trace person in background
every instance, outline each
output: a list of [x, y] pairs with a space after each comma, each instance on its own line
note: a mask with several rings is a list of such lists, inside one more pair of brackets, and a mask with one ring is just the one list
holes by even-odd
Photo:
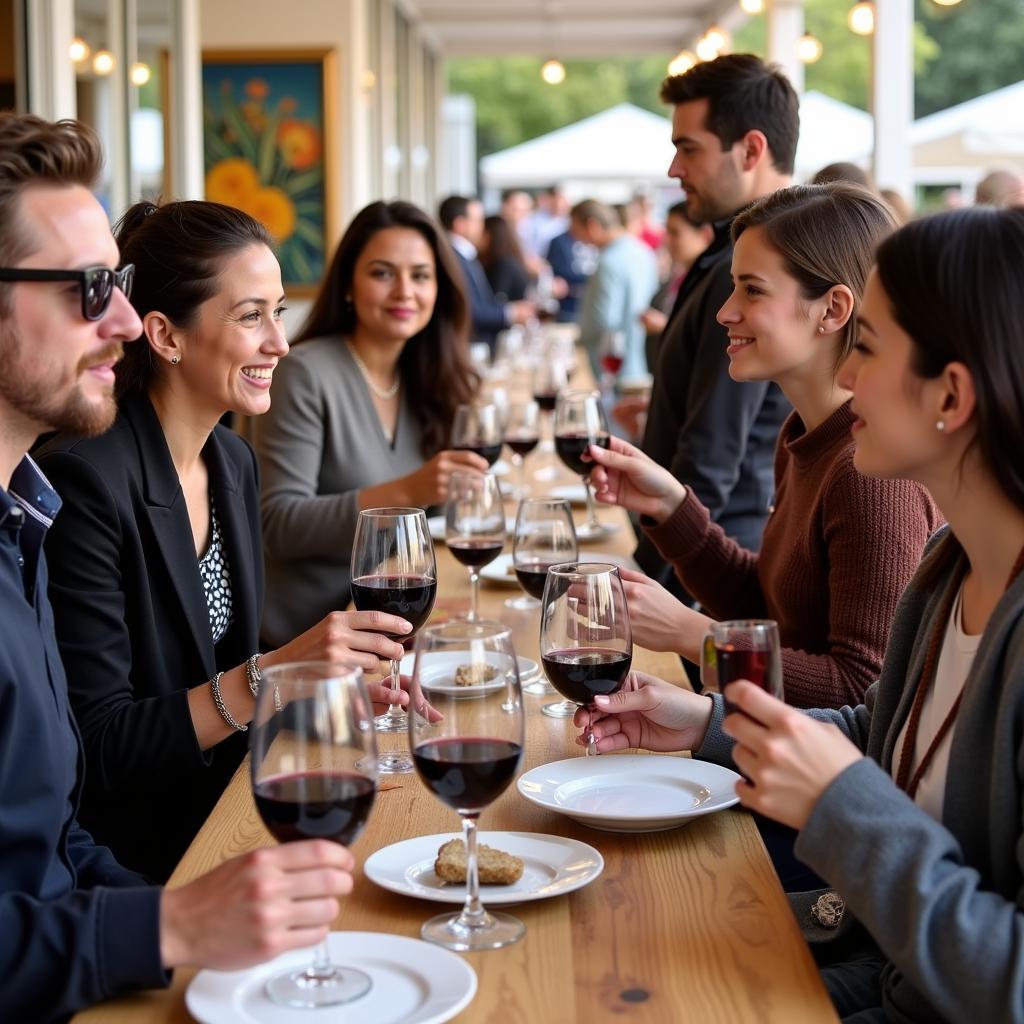
[[657, 288], [657, 268], [653, 252], [625, 230], [614, 211], [596, 200], [586, 200], [571, 208], [571, 231], [577, 239], [598, 249], [598, 263], [584, 290], [580, 312], [580, 344], [588, 351], [596, 378], [600, 376], [601, 348], [609, 332], [620, 332], [624, 337], [623, 360], [620, 371], [622, 378], [642, 376], [647, 372], [643, 328], [638, 319]]
[[654, 203], [650, 194], [644, 191], [636, 191], [628, 204], [631, 220], [635, 219], [638, 224], [637, 236], [653, 250], [656, 251], [663, 245], [665, 229], [655, 222], [654, 209]]
[[878, 192], [871, 176], [866, 170], [851, 162], [841, 161], [826, 165], [814, 174], [808, 184], [820, 185], [839, 181], [855, 184], [872, 192]]
[[856, 469], [881, 480], [909, 479], [928, 489], [951, 526], [930, 548], [899, 604], [879, 679], [856, 706], [800, 713], [746, 681], [733, 682], [724, 693], [740, 713], [724, 716], [723, 696], [704, 697], [635, 673], [618, 695], [596, 698], [597, 716], [579, 711], [576, 723], [596, 736], [599, 749], [691, 750], [696, 757], [731, 765], [747, 777], [735, 786], [743, 805], [798, 830], [795, 852], [834, 889], [790, 896], [794, 913], [808, 939], [839, 1017], [851, 1023], [1020, 1020], [1024, 996], [1024, 909], [1022, 905], [1024, 780], [1024, 442], [1023, 297], [1018, 275], [1024, 262], [1024, 210], [968, 209], [913, 221], [881, 244], [860, 312], [857, 348], [838, 378], [853, 394]]
[[134, 990], [168, 986], [173, 968], [185, 966], [237, 970], [323, 940], [340, 909], [339, 898], [351, 891], [353, 859], [344, 846], [321, 840], [288, 843], [233, 858], [186, 885], [164, 891], [122, 865], [76, 821], [83, 777], [80, 738], [67, 698], [67, 677], [54, 634], [44, 537], [68, 509], [26, 452], [39, 434], [57, 429], [98, 436], [115, 420], [114, 369], [126, 345], [138, 337], [143, 327], [130, 302], [132, 268], [123, 266], [104, 211], [91, 193], [103, 163], [96, 133], [76, 121], [48, 122], [34, 116], [0, 113], [0, 706], [0, 943], [0, 1002], [5, 1020], [39, 1023], [62, 1020], [94, 1003]]
[[552, 239], [568, 230], [569, 224], [569, 201], [557, 185], [543, 189], [537, 196], [535, 209], [519, 224], [519, 236], [522, 243], [523, 253], [527, 260], [547, 260]]
[[902, 226], [910, 222], [914, 217], [914, 210], [901, 193], [893, 189], [884, 188], [879, 190], [879, 195], [888, 205], [898, 225]]
[[479, 248], [483, 239], [484, 221], [483, 206], [478, 199], [459, 196], [448, 196], [439, 206], [439, 220], [446, 231], [460, 269], [461, 283], [468, 298], [473, 342], [485, 342], [493, 349], [498, 333], [514, 324], [524, 324], [536, 314], [533, 304], [525, 301], [503, 302], [496, 297], [479, 259]]
[[474, 397], [479, 383], [468, 355], [469, 312], [457, 261], [441, 230], [427, 214], [409, 202], [371, 203], [355, 216], [339, 244], [312, 309], [275, 378], [270, 411], [255, 422], [254, 441], [262, 477], [262, 524], [267, 567], [267, 597], [261, 634], [267, 644], [278, 645], [349, 602], [352, 545], [359, 510], [386, 506], [430, 507], [444, 502], [453, 471], [486, 472], [487, 462], [473, 452], [448, 450], [456, 409]]
[[525, 299], [530, 283], [530, 274], [524, 262], [517, 235], [500, 214], [485, 218], [483, 236], [479, 253], [480, 261], [497, 300], [503, 302], [521, 301]]
[[986, 174], [978, 183], [975, 194], [975, 205], [991, 206], [999, 208], [1024, 205], [1024, 177], [1017, 171], [1004, 168], [994, 170]]
[[597, 250], [591, 245], [576, 238], [570, 229], [553, 238], [547, 252], [547, 258], [556, 281], [564, 281], [564, 294], [560, 297], [557, 318], [559, 322], [575, 322], [579, 315], [579, 306], [586, 284], [597, 265]]

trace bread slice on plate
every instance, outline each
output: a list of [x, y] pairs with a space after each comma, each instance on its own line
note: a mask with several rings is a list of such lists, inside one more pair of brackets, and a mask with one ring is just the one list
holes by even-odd
[[[483, 844], [478, 844], [478, 866], [479, 880], [481, 884], [510, 885], [518, 881], [523, 876], [524, 864], [522, 859]], [[446, 883], [466, 883], [466, 848], [463, 839], [453, 839], [440, 846], [435, 864], [435, 874]]]

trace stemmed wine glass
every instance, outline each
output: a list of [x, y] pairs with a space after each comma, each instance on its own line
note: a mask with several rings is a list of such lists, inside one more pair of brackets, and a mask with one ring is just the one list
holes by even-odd
[[[505, 602], [507, 606], [522, 610], [539, 608], [549, 566], [579, 559], [578, 547], [570, 504], [567, 500], [538, 498], [524, 500], [520, 503], [517, 514], [513, 547], [513, 566], [518, 580], [526, 595]], [[546, 687], [540, 692], [551, 692]]]
[[[376, 796], [376, 749], [371, 706], [358, 669], [324, 662], [296, 662], [264, 667], [250, 729], [251, 779], [255, 804], [266, 827], [279, 842], [324, 838], [349, 846], [364, 828]], [[318, 945], [312, 965], [304, 969], [292, 969], [273, 976], [266, 984], [266, 993], [275, 1003], [296, 1008], [314, 1008], [350, 1002], [366, 994], [373, 984], [365, 972], [331, 963], [327, 940]]]
[[[542, 712], [552, 717], [568, 717], [574, 714], [577, 706], [593, 708], [593, 697], [615, 693], [621, 688], [629, 672], [632, 656], [632, 636], [627, 604], [618, 567], [604, 563], [574, 562], [550, 567], [547, 574], [541, 616], [540, 651], [544, 672], [556, 690], [565, 697], [565, 701], [542, 706]], [[597, 754], [593, 734], [588, 734], [587, 755]]]
[[602, 374], [602, 385], [604, 390], [610, 391], [614, 390], [616, 380], [624, 362], [626, 346], [626, 335], [624, 331], [617, 330], [603, 332], [599, 346]]
[[[359, 610], [381, 611], [403, 617], [413, 625], [413, 634], [426, 621], [432, 611], [436, 595], [436, 566], [434, 550], [424, 510], [416, 508], [391, 507], [359, 511], [353, 546], [351, 587], [354, 606]], [[396, 702], [375, 720], [376, 731], [384, 733], [404, 733], [407, 728], [407, 714]], [[405, 753], [389, 753], [379, 759], [379, 772], [389, 774], [413, 771], [411, 759]], [[390, 663], [391, 690], [397, 695], [400, 689], [399, 662]], [[409, 639], [408, 635], [396, 639]]]
[[505, 444], [510, 448], [513, 454], [512, 460], [518, 471], [518, 485], [515, 497], [521, 498], [526, 496], [527, 490], [525, 471], [525, 457], [536, 448], [539, 440], [539, 406], [535, 400], [513, 402], [508, 406], [504, 437]]
[[[534, 370], [532, 377], [532, 392], [546, 423], [550, 424], [551, 414], [555, 411], [558, 397], [562, 390], [568, 386], [568, 378], [564, 361], [552, 358], [540, 359]], [[551, 479], [558, 474], [552, 466], [545, 466], [534, 475], [538, 479]], [[549, 452], [555, 450], [551, 437], [541, 439], [540, 450]]]
[[497, 405], [493, 403], [471, 403], [458, 406], [454, 422], [451, 447], [455, 450], [468, 450], [482, 456], [487, 462], [489, 467], [494, 465], [500, 456], [503, 440], [503, 428], [501, 416]]
[[480, 902], [477, 857], [477, 820], [482, 811], [504, 791], [518, 772], [524, 741], [524, 718], [516, 656], [508, 629], [498, 622], [456, 620], [426, 628], [417, 639], [409, 718], [410, 745], [419, 777], [435, 796], [462, 816], [466, 854], [467, 887], [465, 904], [459, 914], [442, 914], [427, 921], [420, 930], [423, 938], [458, 951], [494, 949], [519, 941], [525, 933], [525, 926], [512, 915], [486, 911]]
[[471, 603], [467, 619], [478, 619], [479, 570], [496, 558], [504, 546], [505, 530], [505, 515], [501, 493], [496, 478], [489, 474], [471, 474], [454, 472], [450, 476], [445, 517], [446, 543], [453, 556], [469, 569], [471, 586]]
[[598, 519], [589, 478], [594, 463], [582, 460], [591, 445], [609, 449], [610, 441], [609, 429], [599, 391], [568, 391], [559, 396], [555, 414], [555, 449], [564, 464], [572, 471], [582, 477], [586, 494], [588, 517], [586, 522], [576, 530], [578, 537], [585, 540], [596, 539], [614, 531], [615, 527], [603, 525]]

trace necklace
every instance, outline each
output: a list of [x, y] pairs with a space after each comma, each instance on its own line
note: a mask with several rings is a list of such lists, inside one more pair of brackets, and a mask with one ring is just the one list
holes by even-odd
[[387, 388], [382, 388], [373, 381], [368, 368], [356, 351], [353, 345], [348, 342], [348, 347], [353, 359], [372, 393], [382, 401], [389, 401], [397, 395], [401, 385], [401, 379], [397, 375], [393, 384]]

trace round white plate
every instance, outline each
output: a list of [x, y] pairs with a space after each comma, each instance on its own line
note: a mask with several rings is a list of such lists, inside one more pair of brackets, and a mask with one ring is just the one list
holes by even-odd
[[[428, 531], [432, 539], [436, 542], [444, 542], [446, 538], [445, 534], [446, 530], [445, 517], [442, 515], [428, 517], [427, 521]], [[515, 532], [515, 516], [506, 516], [506, 532], [508, 536], [514, 536]]]
[[[424, 667], [421, 671], [421, 682], [425, 689], [453, 696], [469, 696], [474, 693], [490, 693], [499, 691], [504, 685], [504, 681], [500, 675], [482, 685], [468, 686], [459, 686], [454, 683], [454, 677], [457, 666], [467, 663], [466, 654], [439, 651], [424, 654]], [[535, 661], [521, 656], [517, 658], [521, 682], [527, 682], [540, 674], [540, 665]], [[415, 654], [410, 652], [400, 661], [400, 674], [412, 676], [415, 665]], [[494, 664], [500, 664], [500, 657], [496, 652], [488, 653], [488, 661]]]
[[613, 754], [596, 757], [576, 757], [540, 766], [521, 775], [517, 781], [518, 791], [530, 801], [594, 828], [619, 832], [645, 832], [666, 830], [686, 824], [694, 818], [732, 806], [738, 802], [734, 787], [740, 776], [727, 768], [700, 760], [662, 755]]
[[358, 968], [370, 975], [374, 986], [366, 996], [347, 1004], [316, 1009], [294, 1009], [276, 1005], [266, 995], [263, 987], [268, 978], [281, 971], [312, 962], [312, 949], [295, 950], [254, 968], [230, 972], [203, 970], [195, 976], [186, 993], [186, 1005], [191, 1014], [204, 1024], [311, 1024], [318, 1022], [364, 1021], [376, 1024], [440, 1024], [451, 1019], [471, 1002], [478, 986], [475, 972], [463, 958], [431, 943], [402, 936], [365, 932], [331, 932], [328, 939], [332, 961]]
[[572, 504], [581, 506], [586, 504], [586, 490], [582, 483], [561, 485], [548, 489], [544, 496], [553, 499], [562, 499], [567, 500]]
[[519, 587], [519, 582], [512, 568], [513, 564], [513, 555], [509, 553], [504, 553], [482, 568], [480, 572], [481, 577], [493, 583], [501, 585]]
[[[479, 842], [524, 859], [524, 872], [520, 880], [512, 885], [481, 885], [481, 900], [487, 906], [525, 902], [559, 896], [585, 886], [602, 872], [604, 864], [601, 854], [591, 846], [573, 839], [544, 834], [513, 832], [479, 833]], [[433, 871], [438, 849], [450, 839], [461, 838], [459, 832], [412, 838], [378, 850], [364, 862], [365, 875], [383, 888], [402, 894], [443, 903], [462, 904], [466, 897], [466, 885], [443, 883]]]

